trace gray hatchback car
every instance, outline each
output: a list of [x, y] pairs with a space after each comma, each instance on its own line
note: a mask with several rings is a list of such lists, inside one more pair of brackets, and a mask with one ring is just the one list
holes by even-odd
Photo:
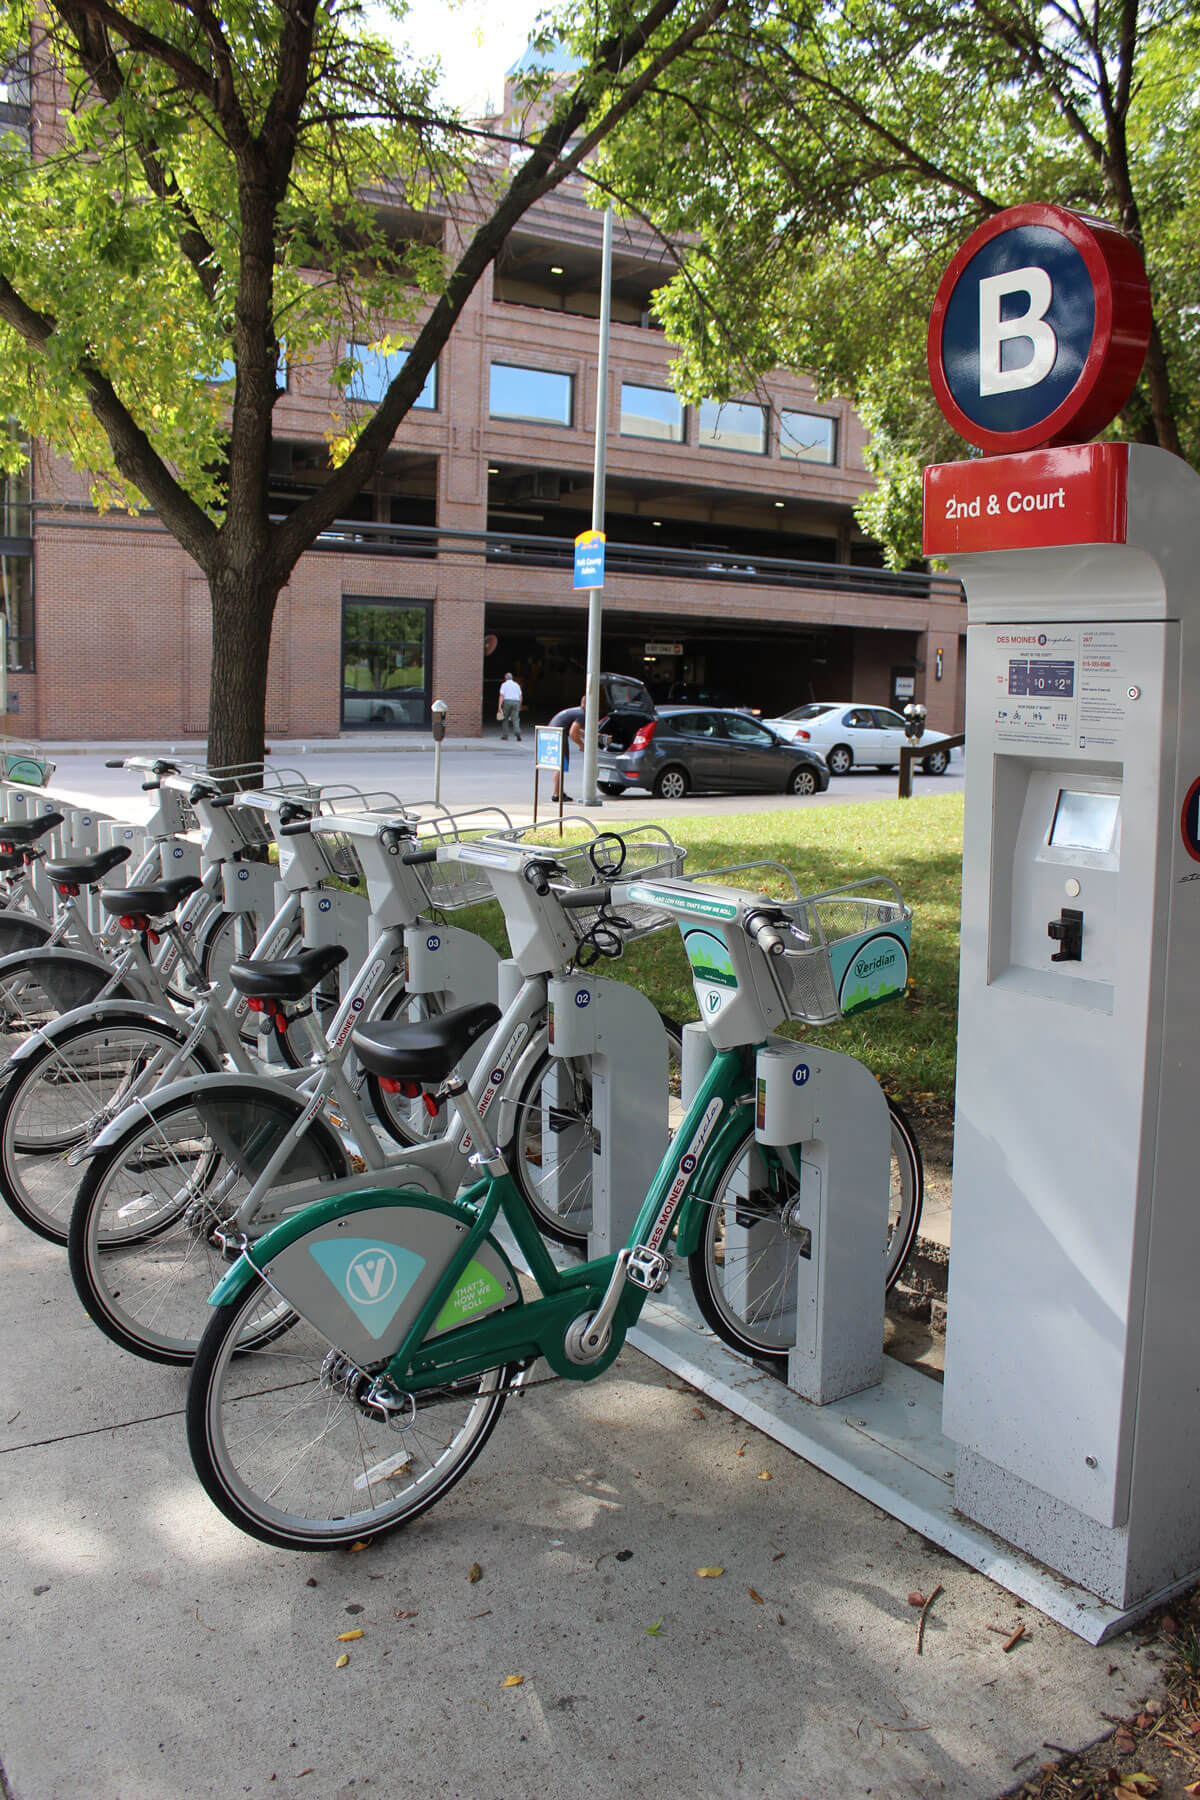
[[615, 713], [600, 722], [597, 782], [604, 793], [621, 793], [632, 787], [648, 788], [658, 798], [677, 800], [691, 791], [777, 791], [803, 795], [824, 791], [829, 783], [829, 769], [820, 754], [789, 743], [741, 710], [675, 705], [658, 708], [652, 717]]

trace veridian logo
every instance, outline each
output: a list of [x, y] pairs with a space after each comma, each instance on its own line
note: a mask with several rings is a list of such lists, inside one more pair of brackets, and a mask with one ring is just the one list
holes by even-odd
[[358, 1237], [349, 1239], [339, 1236], [319, 1239], [309, 1245], [311, 1255], [373, 1339], [378, 1340], [389, 1327], [426, 1264], [424, 1257], [397, 1244], [385, 1244]]

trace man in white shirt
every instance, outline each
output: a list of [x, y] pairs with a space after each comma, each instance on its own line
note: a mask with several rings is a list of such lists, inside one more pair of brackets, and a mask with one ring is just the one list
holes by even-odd
[[499, 689], [501, 734], [501, 740], [507, 740], [511, 726], [515, 734], [517, 742], [521, 741], [520, 720], [519, 716], [523, 697], [523, 690], [511, 673], [506, 673]]

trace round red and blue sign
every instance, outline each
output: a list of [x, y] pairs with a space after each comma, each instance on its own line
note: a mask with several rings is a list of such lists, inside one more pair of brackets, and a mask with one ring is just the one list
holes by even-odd
[[1118, 414], [1133, 390], [1149, 341], [1151, 310], [1149, 288], [1139, 251], [1128, 235], [1103, 222], [1055, 205], [1037, 203], [1010, 208], [987, 221], [959, 249], [939, 287], [928, 328], [928, 365], [936, 398], [946, 419], [965, 440], [995, 454], [1089, 440]]

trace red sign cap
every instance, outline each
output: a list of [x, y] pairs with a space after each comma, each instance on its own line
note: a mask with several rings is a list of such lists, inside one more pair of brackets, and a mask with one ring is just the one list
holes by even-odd
[[1140, 254], [1131, 237], [1105, 222], [1055, 205], [1035, 203], [1004, 210], [977, 229], [958, 251], [938, 288], [928, 330], [928, 364], [934, 393], [947, 420], [964, 439], [988, 452], [1003, 453], [1088, 441], [1119, 413], [1132, 391], [1143, 362], [1151, 328], [1151, 294]]

